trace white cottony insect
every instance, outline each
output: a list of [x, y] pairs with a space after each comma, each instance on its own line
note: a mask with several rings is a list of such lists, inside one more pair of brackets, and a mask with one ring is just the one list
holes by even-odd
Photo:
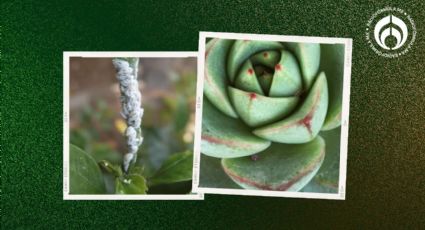
[[116, 76], [119, 82], [121, 95], [121, 104], [122, 108], [121, 113], [122, 117], [126, 120], [127, 126], [125, 133], [128, 151], [124, 156], [123, 163], [123, 168], [125, 172], [127, 172], [131, 162], [136, 162], [138, 147], [142, 144], [143, 140], [140, 127], [143, 114], [143, 110], [141, 107], [141, 94], [138, 86], [137, 75], [138, 59], [134, 57], [134, 62], [130, 63], [126, 60], [118, 58], [114, 58], [113, 63], [117, 72]]

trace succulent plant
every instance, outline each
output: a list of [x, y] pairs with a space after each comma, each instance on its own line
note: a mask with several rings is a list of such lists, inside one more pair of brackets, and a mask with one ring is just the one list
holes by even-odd
[[285, 43], [272, 41], [239, 40], [219, 39], [215, 38], [206, 43], [204, 82], [204, 92], [202, 126], [201, 152], [209, 157], [221, 158], [221, 165], [225, 173], [242, 188], [251, 189], [289, 191], [299, 191], [305, 187], [305, 191], [336, 192], [338, 185], [340, 124], [341, 120], [344, 46], [339, 44], [295, 43]]

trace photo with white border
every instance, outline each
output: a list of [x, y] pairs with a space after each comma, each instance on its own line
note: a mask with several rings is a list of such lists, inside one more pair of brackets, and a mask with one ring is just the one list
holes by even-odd
[[193, 191], [208, 194], [220, 194], [345, 200], [351, 68], [352, 38], [341, 38], [206, 32], [200, 32], [198, 66], [197, 106], [195, 139]]
[[[193, 192], [192, 185], [193, 147], [182, 152], [171, 152], [168, 157], [160, 154], [152, 161], [152, 165], [157, 165], [157, 171], [152, 173], [154, 179], [150, 180], [144, 173], [148, 174], [149, 168], [134, 166], [136, 161], [138, 148], [150, 143], [144, 129], [141, 132], [140, 123], [159, 123], [172, 123], [172, 128], [165, 128], [161, 131], [150, 127], [162, 138], [159, 142], [153, 139], [152, 143], [157, 142], [155, 150], [169, 152], [187, 146], [193, 146], [196, 97], [195, 93], [197, 82], [196, 66], [198, 53], [194, 52], [63, 52], [63, 199], [68, 200], [204, 200], [204, 194]], [[114, 159], [109, 155], [105, 155], [108, 160], [100, 160], [89, 154], [84, 154], [84, 150], [71, 146], [70, 142], [71, 130], [71, 106], [82, 104], [87, 107], [79, 116], [88, 118], [88, 125], [93, 125], [100, 133], [91, 133], [84, 130], [74, 135], [87, 142], [90, 136], [89, 149], [104, 154], [111, 151], [111, 146], [116, 148], [114, 156], [120, 164], [110, 164]], [[159, 90], [150, 88], [151, 96], [147, 95], [150, 86], [145, 86], [146, 91], [138, 93], [144, 87], [138, 78], [140, 69], [139, 60], [147, 59], [154, 64], [156, 59], [168, 59], [163, 62], [172, 70], [159, 66], [152, 67], [150, 79], [153, 86], [158, 85], [164, 87]], [[109, 192], [97, 191], [98, 185], [102, 183], [102, 189], [109, 186], [103, 184], [102, 180], [89, 181], [85, 179], [87, 175], [94, 175], [100, 178], [99, 174], [109, 178], [110, 184]], [[95, 102], [96, 108], [91, 108], [91, 104], [87, 102], [95, 91], [100, 91], [100, 97], [113, 98], [113, 105], [103, 102]], [[76, 90], [71, 90], [71, 68], [76, 68], [84, 72], [79, 78]], [[93, 191], [97, 194], [72, 192], [70, 178], [72, 174], [82, 178], [81, 183], [74, 183], [75, 187], [82, 187], [80, 191]], [[100, 68], [92, 70], [89, 64], [71, 66], [71, 58], [80, 59], [89, 59]], [[81, 172], [75, 172], [75, 168], [71, 169], [70, 148], [80, 154], [72, 156], [79, 161]], [[176, 194], [171, 192], [149, 194], [151, 186], [163, 186], [160, 191], [168, 191], [181, 190], [186, 192]], [[85, 95], [75, 96], [78, 87], [90, 84], [90, 88]], [[155, 112], [149, 112], [150, 107], [145, 109], [145, 101], [153, 97], [158, 103], [151, 105]], [[108, 116], [112, 122], [101, 123], [95, 120], [102, 116]], [[176, 136], [175, 126], [179, 127], [179, 140], [169, 138]], [[169, 92], [178, 87], [175, 91], [181, 90], [186, 91], [182, 95]], [[113, 135], [104, 138], [108, 143], [98, 143], [102, 136]], [[110, 81], [103, 91], [99, 89], [105, 81]], [[114, 135], [102, 133], [114, 128]], [[183, 184], [178, 187], [171, 187], [168, 183]], [[163, 143], [171, 139], [172, 144]], [[193, 96], [187, 95], [193, 89]], [[178, 113], [179, 119], [172, 116]], [[149, 191], [145, 195], [139, 192]], [[187, 111], [191, 106], [193, 111]], [[172, 68], [179, 68], [180, 72]], [[94, 79], [90, 76], [99, 76]], [[163, 109], [158, 111], [157, 106]], [[138, 131], [132, 133], [134, 129]]]

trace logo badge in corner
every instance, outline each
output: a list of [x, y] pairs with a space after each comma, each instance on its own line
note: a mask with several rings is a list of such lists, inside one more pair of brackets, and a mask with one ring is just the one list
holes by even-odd
[[401, 9], [392, 7], [387, 7], [376, 11], [368, 21], [366, 31], [366, 40], [374, 52], [381, 56], [389, 58], [395, 58], [405, 54], [410, 50], [416, 38], [416, 27], [414, 21], [406, 12]]

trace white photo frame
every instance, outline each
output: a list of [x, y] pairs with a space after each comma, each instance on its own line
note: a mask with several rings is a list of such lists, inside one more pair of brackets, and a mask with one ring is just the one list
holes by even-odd
[[70, 123], [69, 119], [70, 91], [69, 89], [70, 85], [70, 58], [73, 57], [96, 58], [130, 57], [147, 58], [179, 58], [196, 57], [197, 59], [198, 53], [196, 52], [63, 52], [63, 110], [63, 187], [63, 199], [66, 200], [203, 200], [205, 196], [201, 193], [187, 194], [173, 194], [167, 195], [163, 194], [153, 195], [149, 194], [145, 195], [121, 195], [117, 194], [91, 195], [69, 194], [69, 135], [70, 129], [69, 125]]
[[[239, 195], [258, 196], [285, 197], [325, 199], [345, 200], [346, 180], [347, 156], [348, 135], [349, 113], [350, 88], [351, 76], [351, 68], [352, 38], [309, 37], [303, 36], [269, 35], [232, 33], [208, 32], [200, 32], [199, 39], [198, 74], [197, 97], [197, 106], [195, 130], [195, 141], [194, 164], [192, 186], [193, 191], [208, 194], [218, 194]], [[345, 44], [343, 91], [342, 106], [340, 143], [339, 182], [338, 193], [323, 193], [301, 192], [275, 191], [235, 189], [219, 188], [201, 187], [199, 182], [200, 178], [201, 143], [202, 123], [202, 114], [203, 92], [204, 82], [205, 48], [207, 38], [215, 38], [241, 40], [261, 40], [268, 41], [291, 42], [317, 43], [326, 44]]]

